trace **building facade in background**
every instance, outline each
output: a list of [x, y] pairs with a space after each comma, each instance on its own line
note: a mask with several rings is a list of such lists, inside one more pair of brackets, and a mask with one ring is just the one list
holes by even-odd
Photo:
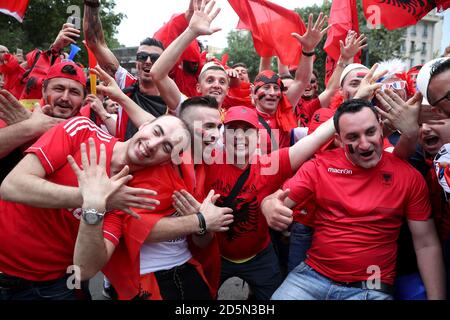
[[441, 55], [441, 45], [443, 34], [443, 16], [437, 14], [435, 9], [419, 21], [416, 25], [408, 27], [406, 31], [405, 38], [402, 43], [400, 53], [407, 62], [409, 67], [421, 64], [424, 64], [428, 61]]
[[136, 67], [136, 53], [138, 48], [137, 46], [135, 47], [123, 47], [111, 50], [114, 54], [122, 67], [135, 76], [136, 76], [137, 72]]

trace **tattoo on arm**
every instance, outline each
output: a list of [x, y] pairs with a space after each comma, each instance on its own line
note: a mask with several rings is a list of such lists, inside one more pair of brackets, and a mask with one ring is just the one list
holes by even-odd
[[86, 41], [94, 43], [98, 45], [104, 45], [106, 44], [105, 40], [102, 26], [99, 14], [99, 8], [93, 8], [85, 5], [85, 21], [87, 21], [87, 26], [85, 23], [85, 29]]

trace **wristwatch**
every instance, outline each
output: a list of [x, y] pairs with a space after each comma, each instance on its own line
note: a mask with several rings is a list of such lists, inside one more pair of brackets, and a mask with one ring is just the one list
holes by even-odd
[[99, 211], [96, 209], [83, 209], [82, 211], [82, 215], [83, 221], [89, 225], [96, 225], [100, 223], [103, 219], [106, 212], [104, 211]]

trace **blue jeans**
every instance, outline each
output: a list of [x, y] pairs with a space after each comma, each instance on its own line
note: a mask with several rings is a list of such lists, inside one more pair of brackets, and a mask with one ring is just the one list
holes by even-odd
[[270, 243], [267, 248], [262, 251], [249, 261], [242, 263], [234, 263], [222, 258], [221, 277], [221, 284], [231, 277], [238, 277], [247, 282], [249, 285], [257, 300], [269, 300], [273, 293], [279, 286], [282, 282], [282, 276], [276, 255], [272, 244]]
[[379, 291], [342, 286], [335, 283], [328, 278], [320, 274], [305, 263], [303, 262], [293, 270], [272, 296], [272, 300], [392, 300], [392, 296], [388, 294]]
[[397, 276], [395, 282], [395, 295], [394, 293], [395, 300], [427, 300], [426, 292], [424, 284], [421, 278], [419, 272], [411, 274]]
[[290, 272], [297, 266], [306, 259], [306, 253], [309, 249], [311, 245], [313, 233], [314, 229], [312, 228], [297, 222], [293, 222], [290, 233], [290, 242], [288, 264], [288, 272]]
[[89, 281], [82, 282], [82, 286], [81, 290], [69, 289], [67, 285], [67, 277], [63, 277], [51, 285], [47, 286], [35, 286], [33, 285], [25, 289], [16, 289], [0, 288], [0, 301], [15, 300], [84, 300], [82, 299], [90, 300], [91, 298], [88, 287]]

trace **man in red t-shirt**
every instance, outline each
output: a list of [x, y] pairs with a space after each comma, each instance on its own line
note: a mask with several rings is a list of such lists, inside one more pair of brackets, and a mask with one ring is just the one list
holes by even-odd
[[218, 206], [229, 207], [233, 209], [234, 220], [227, 232], [217, 234], [222, 261], [222, 283], [230, 277], [236, 276], [240, 277], [249, 283], [257, 299], [268, 299], [281, 282], [282, 279], [275, 252], [271, 244], [268, 227], [260, 212], [259, 206], [260, 200], [277, 188], [305, 161], [324, 143], [329, 139], [334, 131], [331, 120], [309, 137], [302, 140], [290, 148], [284, 148], [265, 156], [258, 156], [256, 152], [258, 120], [255, 110], [245, 107], [233, 107], [227, 110], [224, 121], [225, 129], [224, 140], [225, 148], [223, 152], [217, 150], [211, 159], [205, 159], [205, 190], [214, 190], [221, 195], [217, 202]]
[[[74, 292], [66, 284], [68, 268], [73, 265], [73, 252], [81, 217], [88, 224], [100, 223], [103, 219], [105, 208], [122, 210], [130, 214], [134, 214], [128, 207], [152, 209], [156, 202], [140, 195], [153, 195], [153, 191], [122, 186], [110, 197], [105, 198], [104, 208], [87, 208], [77, 187], [77, 179], [66, 159], [70, 154], [78, 164], [82, 162], [80, 144], [89, 141], [90, 149], [103, 149], [106, 172], [112, 176], [112, 180], [125, 182], [129, 181], [128, 170], [131, 172], [170, 161], [173, 150], [177, 151], [187, 147], [186, 134], [187, 128], [181, 120], [172, 116], [164, 116], [143, 125], [133, 138], [123, 143], [100, 130], [92, 121], [84, 117], [77, 117], [55, 127], [44, 135], [32, 146], [28, 149], [25, 157], [6, 178], [1, 187], [0, 224], [0, 287], [2, 291], [1, 298], [24, 299], [66, 299], [74, 298]], [[117, 245], [120, 231], [113, 228], [115, 215], [106, 215], [103, 234], [107, 242], [112, 246]], [[74, 209], [40, 209], [42, 208], [76, 208]], [[22, 235], [20, 241], [14, 241], [18, 234]]]
[[377, 112], [364, 100], [350, 100], [340, 107], [334, 117], [337, 138], [342, 148], [317, 155], [315, 159], [304, 164], [294, 177], [284, 184], [285, 191], [280, 191], [264, 200], [262, 208], [270, 226], [279, 229], [285, 229], [292, 220], [292, 208], [313, 198], [317, 206], [315, 213], [315, 230], [311, 248], [307, 254], [307, 259], [292, 271], [278, 290], [272, 295], [274, 299], [392, 299], [397, 249], [397, 240], [403, 217], [406, 216], [414, 241], [418, 261], [429, 299], [445, 299], [443, 262], [441, 248], [431, 214], [428, 192], [423, 177], [406, 163], [383, 150], [382, 127], [379, 122]]
[[0, 91], [0, 108], [5, 115], [1, 117], [7, 121], [0, 120], [0, 155], [1, 167], [4, 169], [0, 175], [0, 183], [6, 175], [18, 162], [23, 157], [23, 152], [27, 147], [44, 133], [56, 125], [78, 114], [83, 103], [85, 92], [86, 78], [82, 69], [73, 62], [68, 61], [55, 64], [49, 69], [46, 78], [44, 79], [41, 106], [36, 106], [32, 113], [25, 109], [16, 98], [6, 91]]

